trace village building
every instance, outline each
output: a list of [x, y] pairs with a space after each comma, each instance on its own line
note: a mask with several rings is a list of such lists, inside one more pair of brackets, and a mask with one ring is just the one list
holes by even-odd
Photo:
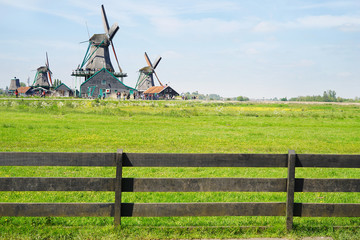
[[179, 95], [176, 91], [169, 86], [167, 85], [163, 86], [154, 86], [144, 91], [144, 98], [149, 100], [166, 99], [172, 99]]
[[86, 98], [117, 98], [120, 96], [128, 96], [132, 95], [137, 91], [134, 88], [127, 86], [111, 73], [107, 69], [103, 68], [97, 72], [83, 83], [82, 83], [80, 87], [80, 91], [81, 97]]
[[18, 89], [17, 87], [18, 93], [20, 96], [24, 96], [24, 97], [33, 95], [33, 91], [31, 87], [19, 87]]
[[13, 78], [15, 79], [11, 79], [10, 86], [8, 90], [10, 93], [14, 93], [16, 89], [18, 89], [20, 86], [20, 80], [15, 77]]
[[62, 83], [54, 89], [55, 91], [54, 96], [57, 97], [70, 97], [74, 95], [73, 91], [66, 85], [63, 83]]

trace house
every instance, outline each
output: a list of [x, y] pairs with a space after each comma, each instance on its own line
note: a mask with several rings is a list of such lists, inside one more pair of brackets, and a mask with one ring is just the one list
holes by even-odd
[[19, 87], [18, 89], [17, 87], [18, 93], [20, 96], [29, 96], [33, 95], [33, 92], [31, 87]]
[[54, 96], [59, 97], [69, 97], [74, 95], [72, 90], [66, 85], [63, 83], [60, 84], [60, 85], [55, 88], [55, 92]]
[[110, 72], [104, 68], [97, 72], [83, 83], [82, 83], [80, 87], [80, 91], [81, 97], [86, 98], [97, 98], [101, 97], [108, 98], [118, 98], [118, 93], [124, 96], [129, 96], [137, 91], [134, 88], [127, 86], [117, 78]]
[[153, 100], [160, 99], [173, 99], [174, 97], [179, 95], [176, 91], [169, 86], [167, 85], [163, 86], [154, 86], [148, 89], [143, 93], [145, 99]]

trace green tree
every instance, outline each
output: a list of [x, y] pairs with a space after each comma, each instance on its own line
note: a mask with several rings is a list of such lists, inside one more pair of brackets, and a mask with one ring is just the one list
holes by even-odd
[[20, 82], [20, 87], [26, 87], [26, 83], [22, 82]]
[[59, 86], [59, 84], [60, 86], [62, 82], [60, 81], [62, 80], [57, 79], [55, 79], [53, 83], [53, 87], [55, 88]]
[[235, 99], [238, 101], [249, 101], [249, 98], [247, 97], [241, 96], [239, 96]]
[[333, 90], [326, 90], [328, 91], [324, 91], [323, 96], [323, 101], [326, 102], [336, 102], [337, 100], [336, 96], [336, 92]]

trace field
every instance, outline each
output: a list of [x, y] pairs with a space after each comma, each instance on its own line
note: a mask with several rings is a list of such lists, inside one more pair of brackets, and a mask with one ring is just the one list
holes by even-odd
[[[290, 149], [300, 153], [360, 154], [360, 105], [306, 104], [293, 103], [281, 104], [181, 101], [138, 101], [56, 100], [0, 99], [0, 151], [47, 152], [114, 152], [120, 147], [126, 152], [216, 153], [286, 153]], [[65, 238], [139, 238], [230, 238], [253, 237], [279, 237], [298, 238], [306, 236], [331, 236], [337, 239], [358, 239], [360, 235], [360, 218], [294, 218], [294, 231], [287, 233], [285, 229], [285, 217], [246, 217], [124, 218], [121, 229], [113, 229], [111, 218], [4, 218], [0, 219], [0, 238]], [[285, 193], [184, 193], [180, 194], [164, 193], [128, 193], [123, 196], [123, 202], [284, 202], [286, 197]], [[144, 169], [124, 170], [124, 177], [286, 177], [286, 169], [187, 169], [150, 168]], [[0, 192], [0, 202], [113, 202], [114, 194], [86, 192], [74, 193]], [[115, 177], [115, 168], [40, 168], [0, 167], [0, 177], [40, 176], [45, 177]], [[360, 203], [359, 193], [309, 193], [307, 194], [295, 194], [295, 201], [310, 202], [329, 202]], [[360, 178], [360, 169], [329, 169], [325, 170], [304, 169], [296, 172], [296, 177], [329, 178]], [[345, 226], [338, 229], [332, 226]]]

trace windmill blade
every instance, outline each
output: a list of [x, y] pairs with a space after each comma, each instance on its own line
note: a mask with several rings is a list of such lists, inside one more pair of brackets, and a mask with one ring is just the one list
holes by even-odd
[[158, 57], [156, 61], [155, 60], [154, 68], [155, 70], [161, 60], [162, 58], [163, 57]]
[[109, 25], [106, 14], [104, 7], [104, 5], [101, 5], [102, 9], [102, 16], [104, 27], [105, 33], [107, 33], [108, 35], [109, 31]]
[[116, 61], [119, 68], [120, 73], [122, 73], [122, 69], [121, 68], [116, 54], [114, 45], [111, 39], [110, 42], [110, 43], [112, 47]]
[[149, 66], [153, 69], [154, 69], [154, 68], [146, 52], [145, 53], [145, 59]]
[[52, 72], [50, 70], [49, 65], [48, 54], [46, 51], [46, 64], [48, 76], [49, 78], [51, 86], [52, 84], [52, 80], [51, 76]]
[[114, 23], [108, 32], [109, 38], [111, 41], [119, 29], [119, 27], [117, 23]]
[[155, 74], [155, 75], [160, 85], [163, 86], [163, 85], [159, 79], [155, 71], [152, 72]]
[[47, 51], [46, 53], [46, 66], [49, 70], [49, 64]]
[[51, 74], [52, 74], [50, 70], [48, 70], [48, 75], [50, 82], [51, 85], [53, 85], [52, 82]]

